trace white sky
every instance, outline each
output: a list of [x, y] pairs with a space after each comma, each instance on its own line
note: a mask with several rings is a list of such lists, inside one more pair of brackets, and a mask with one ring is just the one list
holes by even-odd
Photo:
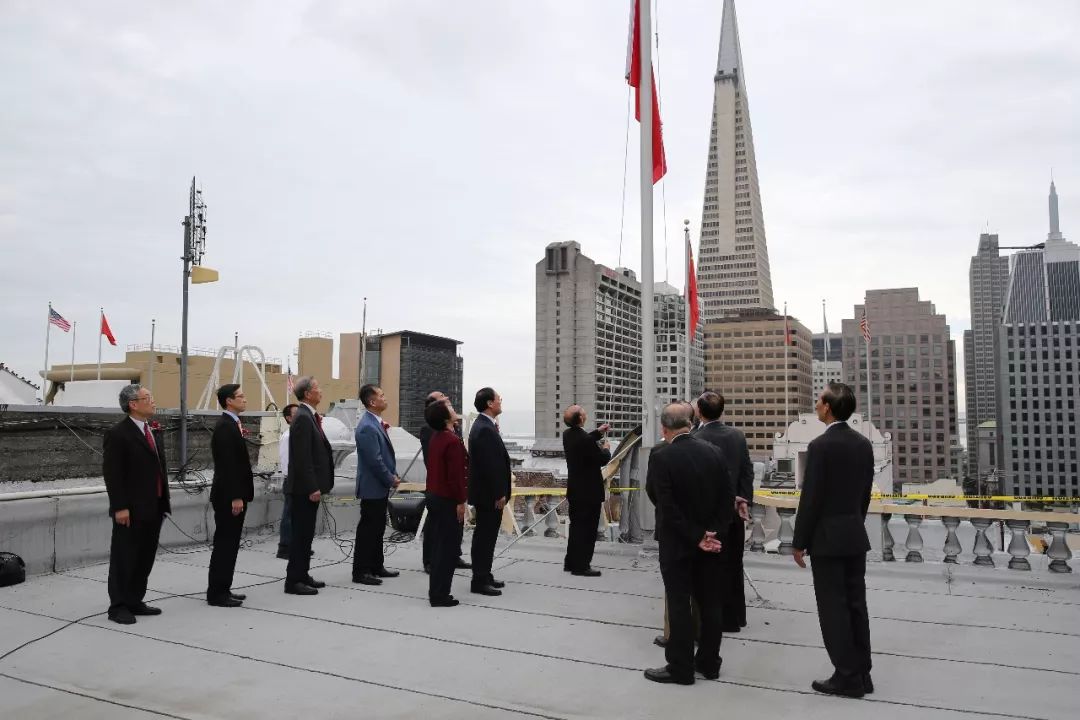
[[[158, 319], [158, 343], [179, 344], [181, 227], [190, 177], [197, 174], [210, 209], [207, 265], [221, 271], [222, 283], [192, 288], [192, 345], [231, 345], [233, 332], [273, 356], [287, 357], [303, 330], [358, 331], [362, 296], [369, 297], [368, 326], [429, 332], [463, 340], [466, 396], [488, 383], [504, 394], [508, 430], [531, 430], [534, 351], [534, 266], [549, 241], [578, 240], [586, 254], [610, 266], [618, 262], [627, 93], [624, 77], [628, 0], [437, 3], [433, 0], [145, 3], [0, 0], [0, 288], [0, 361], [29, 376], [42, 365], [46, 303], [79, 324], [77, 362], [95, 360], [97, 308], [103, 305], [121, 347], [105, 349], [105, 361], [122, 361], [124, 344], [149, 342], [150, 318]], [[1003, 245], [1040, 242], [1047, 232], [1046, 196], [1051, 167], [1057, 180], [1065, 237], [1080, 238], [1080, 3], [1073, 1], [740, 0], [738, 12], [777, 304], [819, 331], [824, 297], [833, 331], [869, 288], [915, 286], [948, 317], [962, 362], [962, 330], [969, 325], [967, 265], [981, 231], [999, 232]], [[659, 0], [659, 69], [669, 173], [665, 187], [671, 282], [682, 285], [681, 220], [699, 227], [721, 1]], [[632, 137], [623, 265], [639, 266], [636, 127]], [[657, 279], [664, 276], [663, 198], [657, 188]], [[71, 338], [54, 332], [51, 361], [67, 362]]]

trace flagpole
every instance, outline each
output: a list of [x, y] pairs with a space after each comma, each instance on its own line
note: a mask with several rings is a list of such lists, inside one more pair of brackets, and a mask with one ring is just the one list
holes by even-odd
[[153, 387], [155, 356], [154, 358], [155, 343], [156, 319], [152, 319], [152, 325], [150, 345], [150, 356], [148, 378], [148, 388], [152, 395], [153, 391]]
[[686, 401], [693, 403], [691, 381], [691, 351], [695, 328], [691, 328], [690, 297], [690, 235], [689, 220], [684, 220], [685, 245], [684, 250], [684, 311], [685, 325], [687, 329], [686, 342], [686, 369], [685, 386], [686, 392], [685, 397]]
[[103, 307], [100, 310], [99, 324], [98, 345], [97, 379], [97, 380], [101, 380], [102, 347], [101, 339], [103, 334], [101, 331], [103, 327], [102, 323], [104, 318], [103, 311]]
[[865, 347], [867, 375], [867, 414], [866, 418], [867, 422], [867, 437], [872, 440], [872, 432], [871, 428], [872, 422], [872, 412], [873, 404], [871, 374], [871, 363], [870, 359], [871, 355], [870, 347], [871, 337], [869, 322], [866, 310], [864, 305], [863, 315], [866, 320], [867, 331], [863, 336]]
[[825, 305], [825, 298], [822, 301], [823, 318], [824, 340], [824, 361], [829, 362], [830, 346], [830, 342]]
[[[647, 477], [649, 455], [656, 442], [657, 431], [655, 413], [656, 394], [655, 361], [653, 232], [653, 117], [652, 113], [653, 79], [651, 61], [651, 2], [645, 0], [638, 2], [639, 19], [638, 38], [640, 87], [638, 91], [640, 127], [640, 195], [642, 299], [641, 304], [642, 346], [642, 407], [643, 411], [640, 474], [642, 481]], [[638, 504], [642, 513], [642, 529], [654, 530], [655, 525], [650, 503], [642, 502]]]
[[789, 398], [790, 362], [789, 361], [789, 350], [791, 342], [791, 333], [790, 320], [788, 316], [787, 304], [785, 301], [784, 306], [785, 325], [784, 336], [784, 409], [785, 415], [783, 432], [787, 435], [788, 425], [790, 421]]
[[77, 321], [72, 321], [72, 349], [71, 353], [70, 376], [69, 378], [72, 383], [74, 379], [75, 340]]
[[42, 384], [42, 405], [46, 405], [46, 398], [48, 383], [48, 368], [49, 346], [49, 340], [51, 324], [52, 305], [51, 307], [51, 300], [48, 304], [46, 332], [44, 368]]

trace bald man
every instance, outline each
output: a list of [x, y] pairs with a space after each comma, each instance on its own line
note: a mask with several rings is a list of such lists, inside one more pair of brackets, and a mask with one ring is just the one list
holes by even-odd
[[570, 525], [566, 556], [564, 562], [564, 570], [578, 576], [595, 577], [602, 574], [591, 567], [602, 505], [605, 498], [605, 492], [602, 469], [610, 460], [610, 447], [605, 435], [609, 428], [606, 423], [590, 433], [583, 428], [588, 416], [580, 405], [571, 405], [564, 413], [563, 420], [567, 428], [562, 437], [568, 472], [567, 489]]

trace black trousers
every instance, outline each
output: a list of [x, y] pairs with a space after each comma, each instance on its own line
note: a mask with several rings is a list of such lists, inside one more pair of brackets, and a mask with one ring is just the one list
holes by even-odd
[[353, 577], [382, 570], [384, 566], [383, 540], [385, 532], [388, 503], [388, 497], [379, 499], [361, 499], [361, 512], [356, 532], [353, 556]]
[[310, 551], [314, 537], [319, 503], [313, 502], [306, 496], [293, 496], [291, 506], [292, 537], [289, 547], [289, 557], [286, 578], [286, 586], [302, 582], [307, 582], [310, 578]]
[[590, 567], [593, 556], [602, 506], [602, 502], [589, 502], [581, 500], [574, 500], [569, 507], [569, 515], [570, 523], [566, 555], [564, 561], [564, 568], [574, 571], [586, 570]]
[[283, 548], [288, 548], [291, 542], [292, 532], [291, 508], [293, 499], [292, 495], [287, 493], [283, 495], [283, 501], [282, 514], [279, 526], [279, 546]]
[[726, 535], [722, 540], [723, 549], [720, 554], [722, 569], [722, 620], [725, 628], [739, 628], [746, 625], [746, 606], [743, 563], [745, 539], [745, 528], [744, 521], [736, 515], [732, 522]]
[[124, 607], [133, 608], [142, 603], [147, 589], [148, 578], [152, 570], [157, 551], [163, 514], [153, 519], [143, 519], [132, 517], [130, 526], [122, 526], [113, 521], [110, 551], [110, 563], [108, 581], [108, 589], [110, 600], [110, 611]]
[[429, 600], [444, 599], [451, 595], [451, 587], [455, 569], [460, 550], [462, 523], [458, 522], [456, 510], [458, 503], [453, 499], [429, 494], [427, 501], [428, 519], [426, 527], [425, 545], [430, 537], [432, 545], [430, 558]]
[[215, 599], [227, 596], [231, 589], [236, 561], [243, 530], [246, 510], [237, 515], [232, 515], [231, 502], [215, 508], [215, 528], [212, 553], [209, 565], [207, 599]]
[[[431, 511], [430, 504], [426, 505], [428, 512], [422, 530], [423, 539], [422, 542], [422, 563], [426, 568], [433, 563], [434, 553], [433, 549], [436, 541], [436, 533], [431, 530]], [[462, 555], [461, 547], [463, 539], [463, 533], [464, 525], [461, 523], [457, 523], [457, 533], [456, 558], [460, 558]], [[425, 497], [432, 498], [430, 494], [425, 493]]]
[[[708, 671], [718, 669], [720, 664], [719, 651], [722, 639], [721, 618], [722, 607], [721, 562], [718, 555], [706, 553], [695, 549], [691, 557], [661, 565], [661, 573], [664, 582], [670, 631], [665, 653], [669, 673], [680, 678], [693, 677], [695, 666]], [[694, 651], [695, 631], [692, 603], [696, 604], [700, 618], [700, 634], [696, 656]]]
[[865, 583], [866, 557], [863, 553], [855, 556], [811, 556], [811, 566], [820, 625], [825, 647], [836, 670], [840, 675], [847, 676], [870, 672], [871, 663], [870, 635]]
[[497, 541], [503, 511], [492, 508], [483, 509], [475, 508], [476, 515], [471, 548], [471, 561], [473, 566], [472, 585], [477, 586], [487, 584], [493, 579], [492, 570], [495, 546]]

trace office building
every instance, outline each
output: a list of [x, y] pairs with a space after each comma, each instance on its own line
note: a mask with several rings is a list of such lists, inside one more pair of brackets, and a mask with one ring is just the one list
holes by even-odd
[[815, 333], [812, 337], [812, 376], [813, 398], [816, 400], [830, 382], [842, 382], [843, 378], [842, 353], [843, 339], [840, 335], [829, 333]]

